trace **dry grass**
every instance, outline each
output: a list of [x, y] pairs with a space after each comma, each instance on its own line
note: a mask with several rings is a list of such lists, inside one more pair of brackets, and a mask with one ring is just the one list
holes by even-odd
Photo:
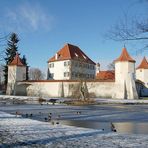
[[40, 98], [38, 99], [39, 103], [46, 102], [46, 100], [42, 98]]
[[68, 105], [77, 105], [75, 106], [84, 105], [89, 105], [97, 103], [93, 100], [95, 99], [91, 99], [83, 100], [74, 99], [72, 100], [67, 101], [63, 102], [66, 103]]

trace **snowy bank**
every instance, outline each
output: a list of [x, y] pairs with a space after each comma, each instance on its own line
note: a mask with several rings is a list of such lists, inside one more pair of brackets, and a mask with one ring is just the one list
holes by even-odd
[[94, 100], [97, 102], [95, 103], [103, 103], [101, 104], [105, 103], [104, 104], [110, 103], [115, 104], [148, 104], [148, 100], [141, 100], [143, 99], [136, 100], [132, 99], [134, 100], [130, 99], [129, 100], [127, 99], [112, 99], [104, 98], [106, 99], [98, 98]]

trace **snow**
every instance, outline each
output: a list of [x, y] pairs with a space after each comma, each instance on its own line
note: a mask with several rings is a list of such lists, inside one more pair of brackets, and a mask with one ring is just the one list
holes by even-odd
[[[115, 103], [119, 104], [117, 103], [121, 104], [119, 103], [124, 104], [129, 104], [127, 103], [132, 104], [148, 104], [148, 100], [138, 99], [139, 100], [133, 99], [120, 99], [104, 98], [95, 98], [93, 99], [97, 102], [96, 103], [108, 104], [110, 103], [117, 104]], [[0, 100], [3, 101], [12, 100], [16, 99], [15, 100], [23, 101], [27, 102], [25, 101], [29, 101], [30, 104], [30, 101], [38, 101], [39, 99], [39, 97], [27, 96], [16, 96], [4, 95], [0, 95]], [[71, 98], [54, 98], [52, 99], [56, 99], [58, 103], [71, 100]], [[42, 98], [46, 100], [47, 100], [47, 101], [51, 99], [52, 98], [44, 97]]]
[[25, 148], [34, 147], [41, 147], [62, 148], [75, 148], [88, 147], [93, 148], [104, 147], [108, 148], [113, 147], [111, 148], [128, 147], [139, 147], [146, 148], [148, 144], [148, 135], [138, 134], [139, 135], [133, 134], [127, 134], [111, 133], [113, 132], [108, 133], [104, 133], [101, 129], [99, 130], [84, 128], [80, 128], [72, 126], [68, 126], [59, 124], [54, 124], [47, 122], [43, 122], [21, 117], [22, 116], [11, 115], [7, 113], [0, 111], [0, 147], [4, 148], [7, 147]]
[[140, 99], [142, 100], [138, 99], [139, 100], [133, 99], [110, 99], [106, 98], [102, 99], [103, 98], [98, 98], [94, 100], [97, 102], [95, 103], [115, 103], [113, 104], [117, 103], [121, 103], [125, 104], [123, 103], [128, 104], [126, 103], [135, 104], [145, 104], [143, 103], [147, 104], [148, 102], [148, 100], [146, 100]]

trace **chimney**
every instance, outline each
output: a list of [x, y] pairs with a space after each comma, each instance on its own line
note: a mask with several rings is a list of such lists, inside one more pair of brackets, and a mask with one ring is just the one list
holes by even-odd
[[96, 76], [97, 74], [98, 73], [100, 72], [100, 64], [98, 62], [96, 65]]
[[57, 61], [58, 57], [58, 53], [55, 54], [55, 58]]

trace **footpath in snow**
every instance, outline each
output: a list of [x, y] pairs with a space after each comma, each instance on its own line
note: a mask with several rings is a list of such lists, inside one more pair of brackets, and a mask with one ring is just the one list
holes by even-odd
[[105, 133], [104, 134], [102, 130], [98, 130], [83, 128], [81, 128], [56, 124], [53, 125], [53, 123], [36, 121], [31, 119], [23, 118], [21, 116], [17, 116], [5, 113], [6, 112], [0, 112], [0, 146], [1, 148], [12, 147], [19, 147], [17, 148], [26, 147], [39, 147], [64, 148], [91, 147], [89, 148], [107, 147], [107, 148], [111, 147], [115, 148], [122, 147], [141, 147], [145, 148], [148, 147], [148, 135], [121, 134], [117, 133]]

